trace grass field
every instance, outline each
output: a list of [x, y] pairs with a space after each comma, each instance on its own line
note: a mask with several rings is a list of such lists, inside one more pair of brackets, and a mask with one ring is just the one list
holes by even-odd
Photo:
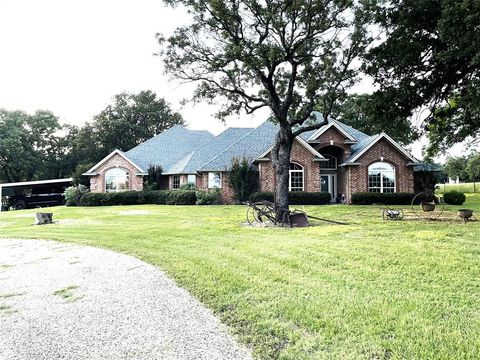
[[474, 183], [462, 183], [458, 184], [441, 184], [439, 185], [439, 189], [436, 191], [442, 193], [447, 191], [454, 190], [460, 191], [466, 193], [480, 193], [480, 183], [476, 183], [474, 189]]
[[[243, 226], [245, 208], [240, 206], [180, 207], [147, 205], [143, 206], [93, 208], [52, 208], [56, 225], [32, 226], [34, 210], [0, 213], [0, 237], [8, 237], [52, 239], [112, 249], [130, 254], [157, 265], [214, 311], [240, 340], [252, 348], [256, 357], [264, 359], [480, 359], [480, 223], [463, 223], [455, 218], [456, 207], [447, 207], [446, 220], [433, 222], [406, 220], [399, 222], [381, 221], [379, 208], [341, 205], [305, 207], [313, 215], [350, 222], [348, 226], [324, 224], [304, 229], [270, 228], [252, 228]], [[468, 195], [467, 206], [480, 212], [480, 195]]]

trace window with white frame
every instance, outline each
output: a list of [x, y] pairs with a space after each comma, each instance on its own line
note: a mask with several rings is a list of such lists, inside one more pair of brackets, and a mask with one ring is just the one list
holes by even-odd
[[129, 189], [129, 172], [122, 168], [115, 168], [108, 170], [105, 174], [105, 192], [118, 192], [125, 191]]
[[179, 189], [180, 187], [180, 175], [173, 175], [172, 182], [172, 187], [175, 191], [175, 189]]
[[304, 170], [302, 166], [298, 164], [294, 163], [290, 163], [289, 178], [289, 191], [296, 192], [304, 191]]
[[190, 175], [187, 175], [187, 183], [194, 184], [195, 186], [196, 182], [196, 175], [192, 174], [188, 174]]
[[332, 155], [324, 154], [323, 156], [327, 159], [329, 160], [327, 161], [321, 161], [320, 164], [320, 168], [326, 170], [336, 170], [337, 168], [337, 159]]
[[208, 188], [220, 188], [222, 187], [221, 180], [221, 173], [219, 172], [209, 172], [208, 175]]
[[369, 192], [388, 193], [393, 193], [396, 191], [395, 172], [395, 168], [391, 164], [384, 162], [377, 162], [370, 165], [368, 169], [368, 188]]

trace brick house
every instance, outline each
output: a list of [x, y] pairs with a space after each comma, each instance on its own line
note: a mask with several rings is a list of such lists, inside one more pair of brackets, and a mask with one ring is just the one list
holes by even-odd
[[[233, 192], [228, 183], [228, 171], [232, 158], [247, 158], [258, 168], [260, 181], [260, 191], [273, 191], [275, 184], [275, 177], [270, 155], [277, 129], [276, 125], [267, 121], [256, 128], [229, 128], [216, 137], [206, 131], [194, 131], [178, 125], [126, 152], [115, 150], [84, 174], [90, 176], [90, 188], [92, 192], [103, 192], [133, 190], [143, 191], [143, 179], [152, 165], [161, 166], [163, 179], [162, 188], [174, 190], [186, 183], [194, 183], [198, 189], [208, 190], [219, 188], [224, 202], [233, 202]], [[368, 135], [331, 118], [327, 124], [316, 130], [304, 133], [295, 139], [291, 155], [290, 178], [290, 191], [300, 191], [313, 192], [326, 191], [332, 195], [332, 202], [341, 200], [349, 203], [353, 193], [360, 192], [380, 192], [385, 193], [414, 191], [414, 166], [419, 162], [396, 142], [386, 134]], [[321, 114], [314, 113], [318, 120], [321, 121]]]

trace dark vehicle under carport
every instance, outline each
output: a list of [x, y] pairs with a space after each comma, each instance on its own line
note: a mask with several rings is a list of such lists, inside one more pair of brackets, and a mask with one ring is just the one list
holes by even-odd
[[25, 182], [0, 184], [1, 211], [12, 209], [17, 210], [62, 205], [66, 202], [63, 194], [66, 188], [72, 185], [73, 180], [69, 178], [70, 179], [61, 179]]

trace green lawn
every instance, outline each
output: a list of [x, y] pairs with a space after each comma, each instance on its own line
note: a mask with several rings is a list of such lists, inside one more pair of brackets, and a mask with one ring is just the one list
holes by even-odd
[[[323, 224], [305, 229], [267, 228], [251, 228], [243, 226], [245, 210], [243, 206], [176, 207], [175, 206], [141, 206], [92, 208], [52, 208], [57, 225], [33, 226], [32, 210], [0, 214], [0, 236], [9, 237], [53, 239], [108, 248], [127, 253], [159, 266], [215, 312], [245, 344], [252, 347], [258, 359], [480, 359], [480, 222], [463, 224], [455, 219], [454, 207], [448, 208], [452, 220], [432, 222], [406, 220], [399, 222], [382, 221], [378, 207], [343, 206], [310, 206], [306, 208], [311, 214], [351, 222], [348, 226]], [[469, 195], [467, 205], [480, 213], [480, 195]]]
[[[474, 184], [472, 181], [471, 183], [449, 184], [440, 184], [438, 189], [437, 192], [444, 193], [442, 192], [454, 190], [459, 191], [466, 193], [474, 193]], [[480, 193], [480, 183], [476, 183], [475, 186], [475, 191], [476, 193]]]

